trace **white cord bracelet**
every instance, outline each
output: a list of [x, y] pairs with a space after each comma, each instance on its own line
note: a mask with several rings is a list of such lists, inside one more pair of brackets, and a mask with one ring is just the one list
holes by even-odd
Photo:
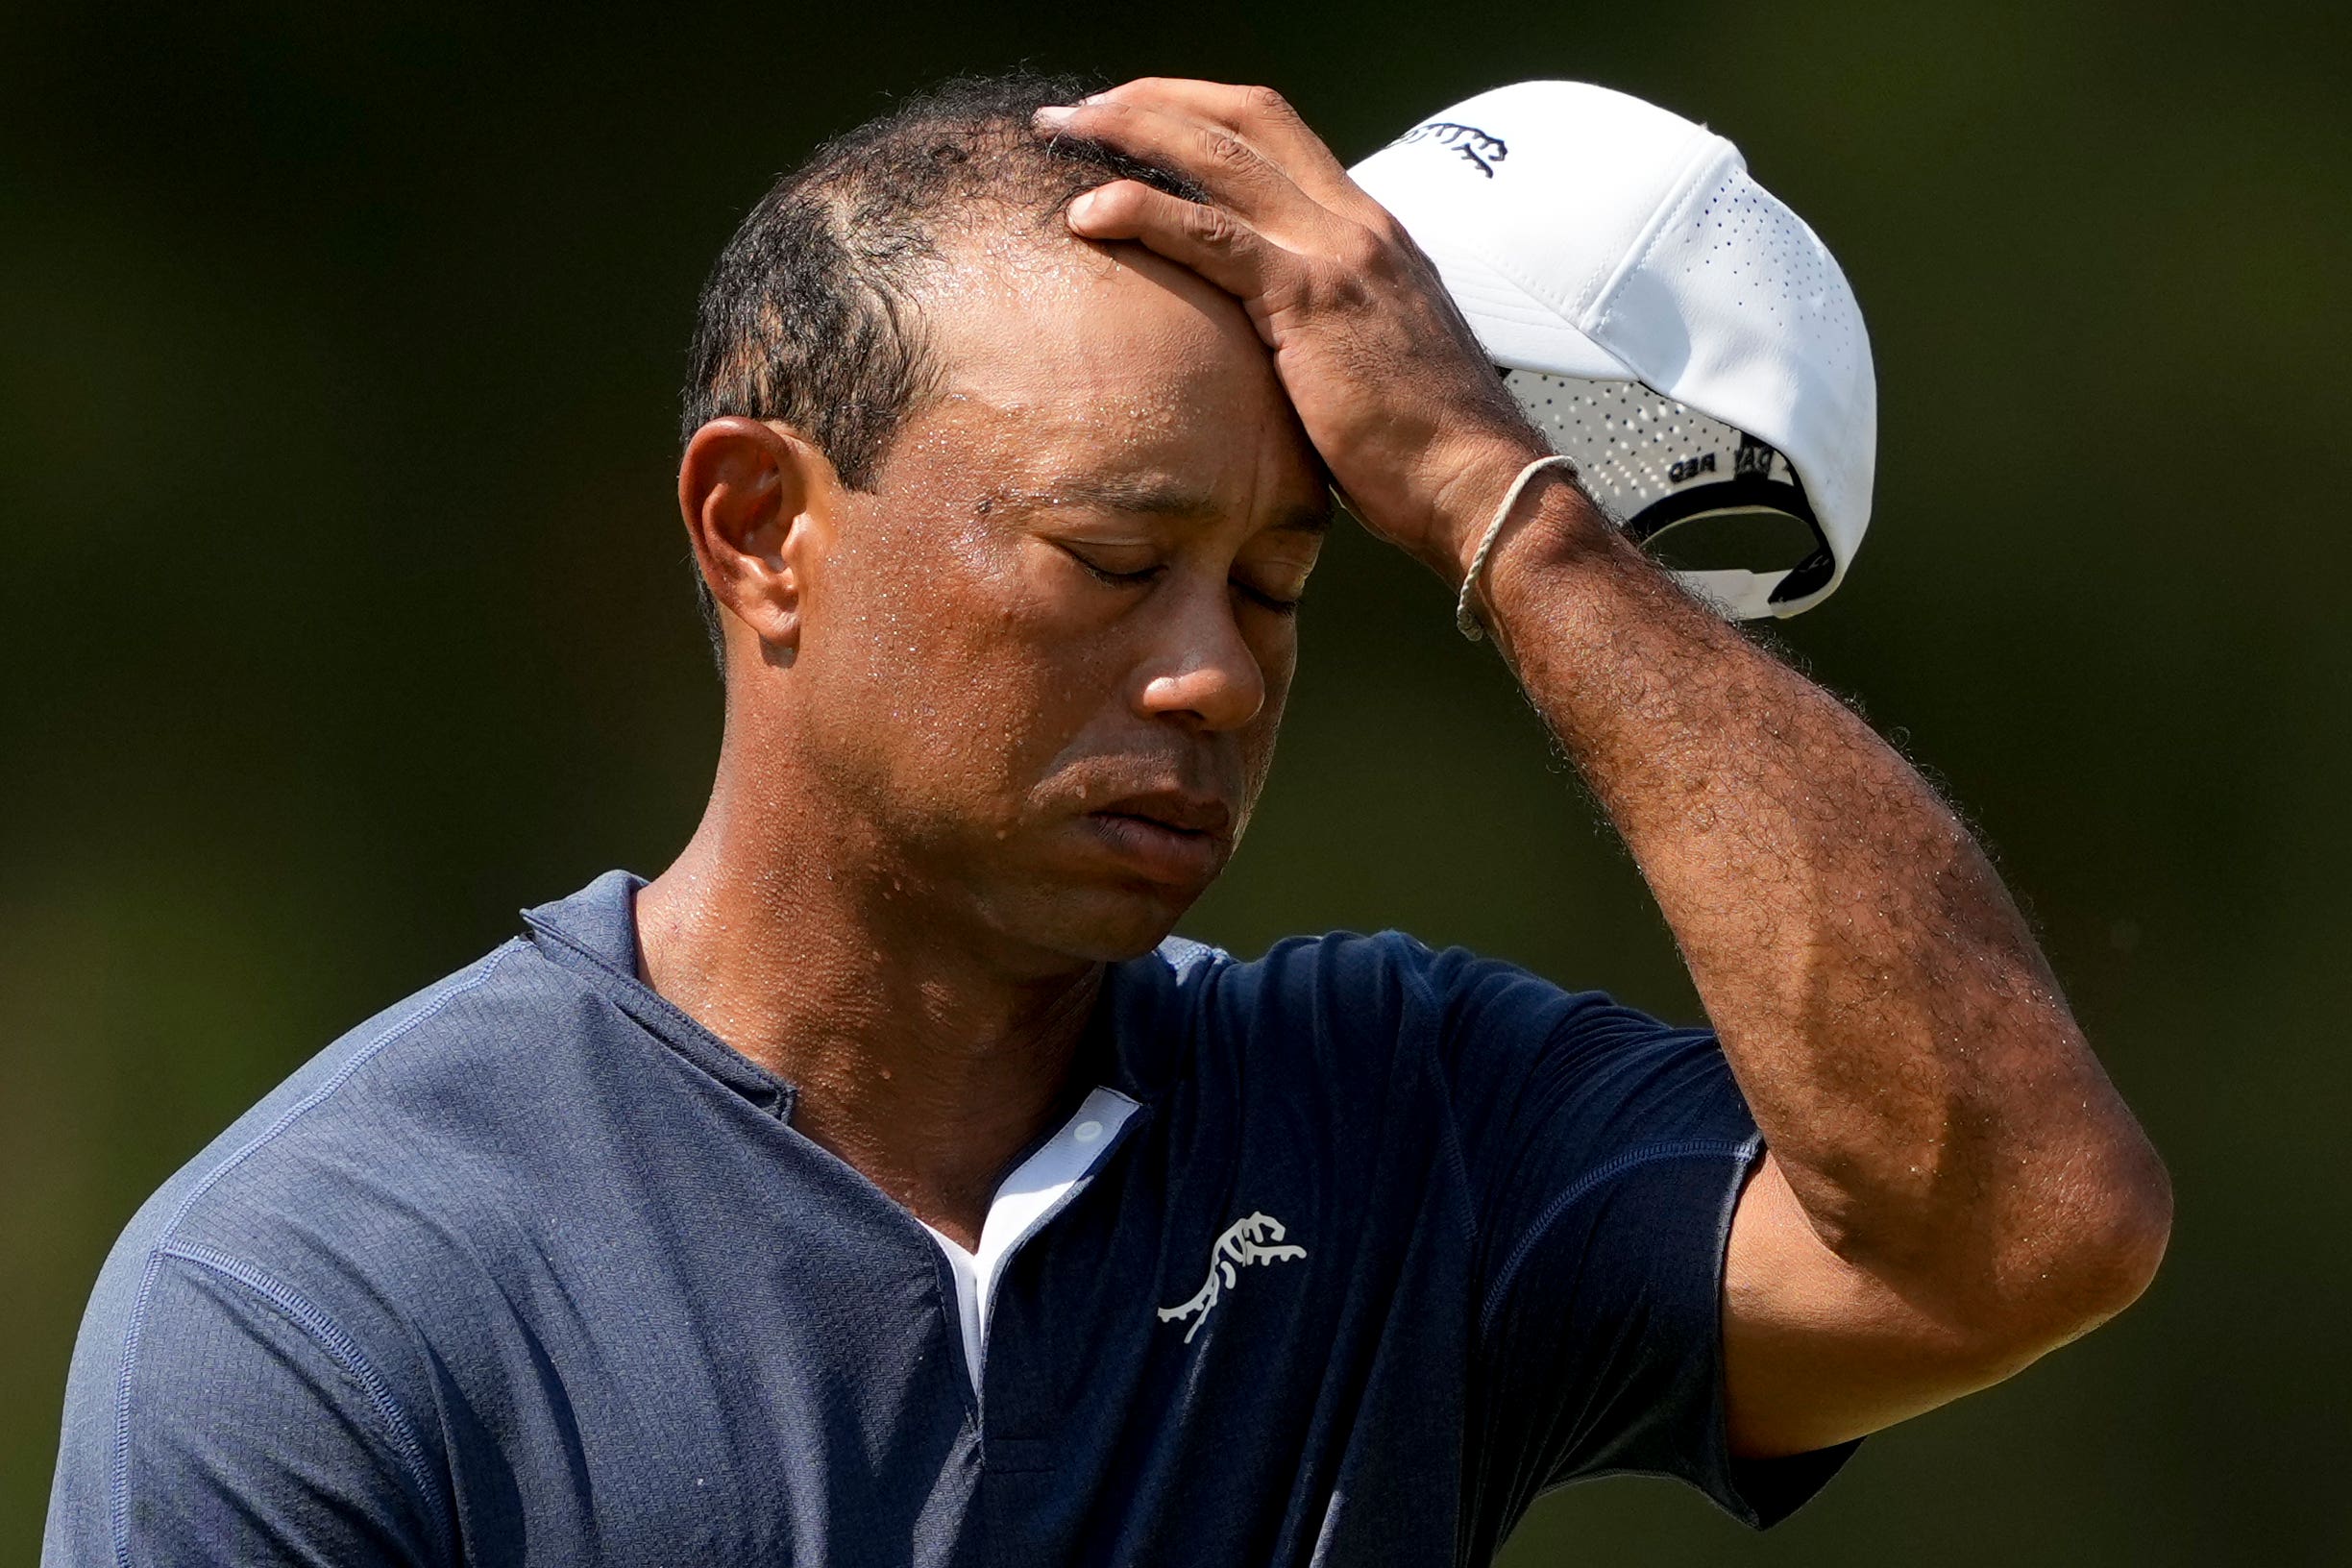
[[1554, 453], [1531, 461], [1519, 472], [1500, 503], [1470, 562], [1461, 586], [1457, 610], [1456, 626], [1467, 640], [1476, 643], [1485, 636], [1473, 608], [1473, 593], [1488, 557], [1519, 498], [1532, 478], [1544, 469], [1556, 466], [1574, 469], [1571, 457]]

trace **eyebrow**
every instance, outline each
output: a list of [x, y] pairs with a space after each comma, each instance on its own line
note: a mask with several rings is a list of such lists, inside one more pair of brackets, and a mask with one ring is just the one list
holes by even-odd
[[[1222, 511], [1215, 499], [1175, 481], [1140, 478], [1071, 476], [1031, 491], [1003, 486], [987, 493], [977, 505], [985, 513], [1006, 505], [1041, 509], [1066, 506], [1089, 506], [1120, 513], [1194, 522], [1212, 521]], [[1272, 530], [1321, 536], [1330, 531], [1334, 523], [1334, 507], [1327, 489], [1317, 502], [1285, 508], [1270, 526]]]

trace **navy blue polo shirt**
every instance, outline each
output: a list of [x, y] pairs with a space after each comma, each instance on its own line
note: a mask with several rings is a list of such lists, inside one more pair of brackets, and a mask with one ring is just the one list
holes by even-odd
[[46, 1563], [549, 1564], [1434, 1564], [1485, 1561], [1539, 1492], [1583, 1477], [1634, 1470], [1680, 1477], [1751, 1524], [1778, 1518], [1823, 1483], [1846, 1451], [1749, 1465], [1728, 1458], [1721, 1390], [1720, 1274], [1731, 1207], [1760, 1146], [1715, 1042], [1502, 964], [1388, 935], [1287, 941], [1252, 964], [1181, 941], [1109, 972], [1063, 1121], [1010, 1173], [973, 1264], [793, 1125], [794, 1093], [639, 981], [631, 877], [618, 872], [527, 916], [527, 933], [331, 1045], [215, 1141], [140, 1210], [105, 1266], [75, 1351], [44, 1556]]

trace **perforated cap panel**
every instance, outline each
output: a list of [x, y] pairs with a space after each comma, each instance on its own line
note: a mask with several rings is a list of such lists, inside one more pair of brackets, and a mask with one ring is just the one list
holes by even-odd
[[1800, 337], [1818, 372], [1839, 385], [1850, 382], [1855, 374], [1859, 314], [1848, 283], [1809, 227], [1789, 208], [1759, 185], [1743, 166], [1728, 169], [1692, 218], [1691, 242], [1680, 257], [1679, 274], [1696, 285], [1708, 272], [1706, 294], [1731, 309], [1761, 316], [1769, 325], [1763, 331]]
[[[1556, 450], [1575, 459], [1584, 489], [1621, 525], [1631, 524], [1659, 501], [1739, 476], [1744, 432], [1632, 380], [1591, 380], [1523, 370], [1506, 370], [1505, 383]], [[1769, 464], [1763, 477], [1788, 483], [1792, 473], [1784, 455], [1767, 449], [1749, 459]]]

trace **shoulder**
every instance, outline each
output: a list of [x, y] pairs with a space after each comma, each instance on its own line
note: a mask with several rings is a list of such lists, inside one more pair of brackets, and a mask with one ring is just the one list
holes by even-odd
[[1521, 968], [1457, 947], [1436, 949], [1408, 933], [1389, 930], [1367, 935], [1345, 931], [1284, 939], [1255, 959], [1243, 960], [1195, 943], [1173, 941], [1141, 964], [1155, 983], [1145, 988], [1158, 1013], [1147, 1024], [1130, 1015], [1129, 1033], [1161, 1039], [1179, 1055], [1167, 1067], [1205, 1080], [1293, 1081], [1301, 1093], [1319, 1096], [1378, 1077], [1409, 1090], [1411, 1082], [1452, 1077], [1448, 1063], [1472, 1040], [1531, 1049], [1610, 1004], [1600, 992], [1569, 992]]
[[1516, 965], [1456, 946], [1437, 949], [1408, 933], [1389, 929], [1368, 935], [1346, 931], [1282, 939], [1258, 959], [1245, 961], [1196, 942], [1171, 938], [1156, 955], [1195, 1010], [1223, 1024], [1292, 1032], [1302, 1024], [1357, 1036], [1426, 1029], [1443, 1031], [1458, 1023], [1506, 1015], [1564, 1014], [1610, 1007], [1609, 997], [1596, 992], [1572, 992]]
[[1440, 949], [1392, 929], [1368, 936], [1344, 931], [1280, 941], [1260, 959], [1245, 962], [1191, 943], [1174, 956], [1164, 953], [1202, 1073], [1282, 1073], [1313, 1084], [1358, 1077], [1374, 1068], [1417, 1078], [1451, 1101], [1509, 1107], [1538, 1081], [1552, 1093], [1646, 1085], [1718, 1097], [1728, 1080], [1714, 1035], [1704, 1027], [1677, 1027], [1597, 990], [1569, 990], [1519, 965], [1455, 946]]
[[120, 1536], [126, 1468], [137, 1459], [158, 1478], [178, 1475], [183, 1449], [227, 1464], [235, 1432], [300, 1432], [323, 1443], [335, 1432], [380, 1449], [392, 1473], [420, 1485], [428, 1433], [404, 1412], [429, 1408], [429, 1392], [410, 1330], [459, 1270], [473, 1268], [497, 1183], [480, 1179], [500, 1157], [478, 1133], [523, 1103], [553, 1042], [586, 1022], [586, 991], [517, 940], [368, 1020], [317, 1054], [188, 1162], [132, 1218], [104, 1264], [82, 1322], [67, 1388], [57, 1493], [79, 1512], [110, 1510]]
[[244, 1114], [167, 1181], [135, 1217], [122, 1239], [133, 1246], [186, 1240], [237, 1243], [236, 1214], [292, 1206], [313, 1217], [341, 1185], [368, 1170], [372, 1186], [464, 1136], [470, 1107], [496, 1100], [521, 1066], [520, 1055], [563, 1030], [566, 1008], [593, 999], [518, 939], [363, 1022], [322, 1050]]
[[84, 1327], [85, 1337], [135, 1335], [158, 1274], [202, 1267], [251, 1288], [300, 1297], [331, 1312], [338, 1298], [371, 1297], [380, 1283], [434, 1278], [433, 1256], [461, 1251], [499, 1184], [481, 1179], [502, 1164], [533, 1158], [528, 1131], [508, 1124], [528, 1117], [552, 1063], [597, 1026], [598, 999], [518, 939], [360, 1024], [295, 1071], [166, 1181], [129, 1221], [103, 1268]]

